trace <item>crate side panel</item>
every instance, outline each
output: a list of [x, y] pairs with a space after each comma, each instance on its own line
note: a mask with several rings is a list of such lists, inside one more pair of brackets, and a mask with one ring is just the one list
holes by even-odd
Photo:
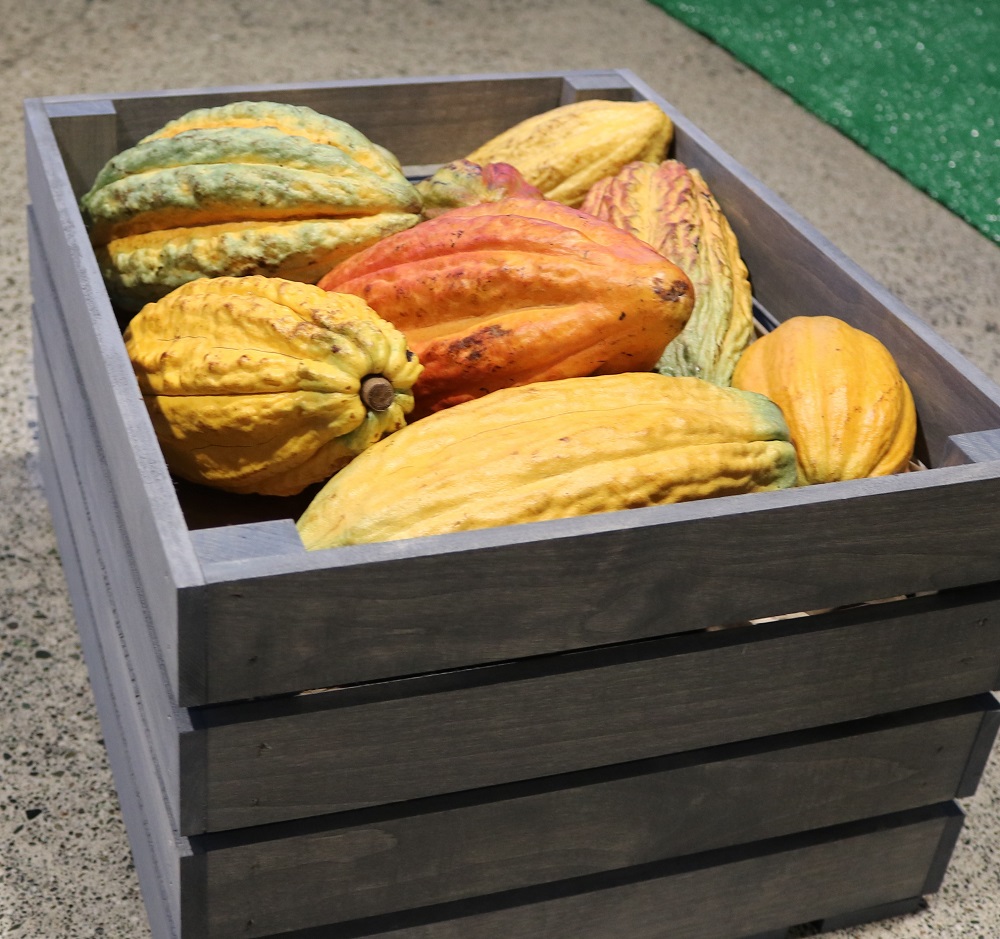
[[969, 798], [975, 795], [1000, 730], [1000, 708], [994, 707], [986, 710], [962, 778], [954, 798]]
[[913, 392], [931, 465], [940, 465], [950, 434], [1000, 427], [1000, 387], [953, 348], [802, 218], [651, 89], [636, 79], [638, 90], [667, 110], [675, 120], [674, 156], [701, 172], [731, 224], [752, 277], [755, 297], [780, 321], [796, 315], [832, 314], [877, 337], [892, 352]]
[[787, 927], [862, 910], [891, 909], [893, 903], [918, 896], [925, 885], [926, 872], [944, 848], [953, 843], [962, 813], [950, 804], [759, 844], [742, 851], [707, 852], [688, 859], [619, 872], [599, 878], [584, 878], [543, 889], [483, 897], [478, 902], [444, 905], [397, 915], [283, 933], [283, 939], [350, 939], [367, 936], [389, 939], [507, 939], [511, 936], [551, 939], [611, 939], [625, 935], [640, 939], [743, 939], [758, 935], [783, 934]]
[[893, 612], [870, 609], [647, 642], [465, 672], [204, 711], [207, 773], [207, 829], [225, 829], [403, 800], [657, 756], [864, 717], [985, 692], [996, 682], [1000, 657], [1000, 618], [995, 590], [984, 599], [958, 604], [935, 597], [903, 602]]
[[[191, 727], [186, 714], [172, 707], [166, 669], [151, 639], [147, 609], [127, 560], [130, 551], [115, 523], [119, 516], [103, 485], [104, 467], [98, 455], [73, 447], [68, 426], [88, 426], [87, 414], [81, 412], [82, 398], [71, 399], [68, 418], [64, 415], [55, 390], [45, 348], [35, 330], [35, 357], [39, 415], [46, 425], [49, 457], [48, 478], [59, 483], [55, 493], [46, 490], [46, 498], [63, 498], [61, 514], [72, 531], [72, 541], [61, 546], [61, 563], [75, 565], [94, 596], [102, 598], [102, 614], [90, 622], [108, 656], [113, 650], [122, 669], [119, 698], [132, 704], [137, 739], [149, 744], [158, 791], [175, 828], [179, 828], [180, 794], [179, 736]], [[143, 688], [141, 697], [132, 689]]]
[[200, 572], [163, 459], [137, 386], [106, 291], [58, 150], [50, 123], [28, 101], [27, 114], [28, 187], [32, 202], [28, 210], [29, 259], [32, 267], [32, 290], [44, 298], [43, 313], [59, 321], [71, 347], [82, 390], [95, 405], [95, 428], [103, 445], [114, 458], [113, 477], [123, 496], [122, 505], [134, 505], [137, 518], [128, 520], [145, 539], [158, 545], [163, 569], [149, 578], [180, 585], [200, 582]]
[[203, 89], [162, 93], [145, 96], [116, 96], [112, 99], [119, 116], [118, 130], [121, 147], [129, 146], [193, 108], [211, 107], [242, 100], [266, 100], [304, 106], [347, 122], [376, 143], [389, 149], [403, 164], [438, 164], [461, 158], [497, 134], [529, 116], [559, 105], [564, 80], [557, 74], [528, 74], [520, 76], [495, 75], [389, 80], [381, 82], [321, 83], [313, 85]]
[[[86, 545], [86, 554], [81, 560], [90, 576], [107, 585], [117, 614], [106, 641], [117, 641], [126, 651], [128, 661], [149, 702], [149, 730], [159, 759], [164, 765], [171, 803], [176, 811], [177, 738], [189, 725], [186, 715], [177, 708], [172, 688], [177, 666], [165, 657], [164, 622], [155, 616], [158, 597], [141, 574], [150, 549], [149, 539], [137, 539], [125, 520], [125, 512], [114, 488], [108, 452], [94, 432], [95, 410], [81, 389], [65, 334], [51, 316], [40, 315], [36, 307], [33, 323], [36, 346], [35, 373], [40, 395], [39, 407], [47, 409], [51, 436], [59, 451], [55, 469], [80, 498], [69, 507], [78, 543]], [[156, 568], [155, 561], [145, 569]]]
[[289, 835], [246, 843], [250, 833], [236, 832], [239, 843], [226, 846], [226, 836], [203, 839], [210, 936], [222, 939], [246, 928], [248, 938], [531, 886], [804, 831], [938, 802], [955, 797], [969, 753], [975, 746], [985, 706], [995, 706], [987, 695], [889, 720], [879, 719], [775, 738], [749, 745], [731, 745], [674, 758], [501, 789], [488, 797], [432, 800], [400, 807], [397, 812], [352, 823], [317, 822], [318, 830], [303, 835], [298, 824]]
[[45, 318], [56, 332], [62, 329], [70, 356], [56, 360], [55, 368], [74, 370], [78, 391], [92, 401], [94, 423], [79, 433], [91, 433], [107, 457], [111, 481], [122, 510], [122, 520], [134, 543], [144, 545], [136, 559], [144, 585], [149, 595], [166, 661], [175, 669], [177, 653], [176, 626], [177, 613], [176, 588], [201, 581], [201, 575], [172, 486], [140, 396], [90, 248], [64, 170], [54, 154], [56, 145], [50, 128], [38, 114], [28, 111], [29, 188], [33, 204], [29, 212], [29, 253], [38, 318]]
[[79, 197], [89, 190], [102, 166], [119, 152], [116, 115], [113, 103], [105, 98], [86, 101], [46, 105], [45, 111], [51, 125], [74, 195]]
[[[203, 703], [357, 682], [613, 643], [759, 618], [992, 581], [1000, 567], [1000, 516], [981, 511], [1000, 497], [997, 466], [983, 464], [683, 504], [397, 542], [311, 552], [292, 561], [273, 559], [205, 565], [206, 585], [191, 598], [191, 629], [203, 635], [209, 683]], [[271, 623], [295, 622], [294, 634], [276, 634]], [[805, 532], [823, 532], [823, 539], [805, 539]]]
[[146, 728], [138, 710], [133, 689], [123, 687], [122, 678], [128, 674], [124, 651], [113, 644], [103, 646], [101, 634], [115, 617], [113, 603], [101, 584], [79, 562], [88, 549], [76, 544], [77, 527], [70, 517], [72, 505], [79, 501], [79, 490], [64, 492], [56, 466], [59, 460], [58, 450], [51, 445], [44, 413], [39, 413], [40, 465], [87, 669], [134, 863], [154, 939], [200, 939], [195, 933], [181, 933], [180, 863], [191, 851], [186, 839], [178, 838], [171, 814], [163, 797], [161, 772], [142, 745]]

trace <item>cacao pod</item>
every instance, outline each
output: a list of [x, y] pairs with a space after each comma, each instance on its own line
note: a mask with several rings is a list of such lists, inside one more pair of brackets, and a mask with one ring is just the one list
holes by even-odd
[[685, 324], [693, 304], [691, 283], [679, 268], [633, 236], [582, 212], [549, 200], [512, 198], [453, 210], [379, 242], [334, 268], [319, 284], [326, 289], [359, 295], [381, 316], [399, 328], [425, 368], [414, 390], [418, 415], [439, 410], [504, 387], [582, 375], [651, 370], [663, 349]]
[[668, 345], [655, 368], [664, 374], [699, 377], [720, 384], [729, 385], [736, 362], [753, 336], [751, 284], [733, 230], [699, 171], [672, 159], [660, 163], [632, 162], [616, 175], [599, 181], [589, 191], [581, 208], [641, 238], [684, 270], [694, 285], [695, 302], [691, 317], [679, 336]]
[[138, 312], [124, 333], [125, 345], [169, 469], [183, 479], [234, 492], [289, 496], [326, 479], [379, 438], [403, 426], [413, 403], [411, 388], [421, 368], [400, 333], [355, 296], [330, 293], [313, 285], [254, 275], [243, 277], [202, 278], [184, 285]]
[[506, 162], [517, 168], [527, 182], [541, 190], [546, 197], [574, 207], [579, 206], [590, 187], [600, 179], [615, 174], [625, 165], [636, 160], [659, 162], [664, 158], [673, 134], [673, 122], [659, 106], [649, 101], [615, 101], [588, 99], [558, 107], [528, 118], [491, 139], [465, 157], [474, 163]]
[[396, 158], [345, 123], [305, 108], [269, 102], [241, 102], [189, 113], [109, 160], [81, 201], [81, 210], [113, 301], [131, 312], [196, 277], [262, 274], [315, 283], [332, 265], [386, 235], [415, 225], [420, 219], [420, 195], [403, 175]]
[[332, 478], [316, 495], [296, 524], [304, 544], [311, 549], [447, 533], [782, 488], [795, 484], [795, 457], [780, 410], [765, 397], [690, 378], [670, 377], [648, 372], [558, 380], [507, 389], [430, 416], [377, 443]]
[[733, 378], [733, 386], [767, 395], [783, 410], [797, 452], [799, 485], [804, 485], [891, 474], [907, 470], [915, 445], [917, 418], [912, 394], [889, 350], [874, 337], [833, 316], [798, 316], [789, 319], [751, 344], [737, 364]]
[[542, 193], [524, 180], [518, 170], [506, 163], [487, 163], [484, 167], [466, 160], [458, 160], [443, 166], [430, 176], [418, 182], [416, 187], [421, 196], [424, 218], [433, 218], [450, 209], [487, 202], [495, 202], [511, 196], [542, 199]]

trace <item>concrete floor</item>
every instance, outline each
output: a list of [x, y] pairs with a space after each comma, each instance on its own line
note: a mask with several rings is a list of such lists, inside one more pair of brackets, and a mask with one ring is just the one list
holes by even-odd
[[[46, 504], [37, 477], [32, 426], [31, 369], [21, 101], [38, 95], [371, 77], [616, 67], [630, 68], [678, 108], [986, 373], [1000, 380], [1000, 344], [996, 306], [1000, 288], [1000, 249], [719, 50], [643, 0], [578, 0], [541, 6], [528, 0], [409, 0], [305, 0], [291, 5], [249, 0], [181, 0], [153, 5], [133, 0], [0, 0], [0, 186], [0, 506], [0, 719], [0, 936], [20, 939], [141, 938], [149, 935], [76, 634]], [[977, 795], [966, 804], [969, 817], [944, 885], [926, 912], [831, 935], [884, 939], [1000, 936], [1000, 763], [993, 759]]]

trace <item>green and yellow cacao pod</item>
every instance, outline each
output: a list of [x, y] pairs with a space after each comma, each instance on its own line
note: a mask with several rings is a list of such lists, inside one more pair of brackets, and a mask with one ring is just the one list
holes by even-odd
[[402, 427], [413, 405], [412, 386], [421, 369], [400, 332], [377, 316], [359, 297], [329, 293], [316, 286], [264, 276], [202, 278], [177, 288], [159, 301], [146, 305], [131, 321], [123, 339], [169, 469], [182, 479], [234, 492], [289, 496], [328, 478], [380, 438]]
[[696, 305], [682, 333], [667, 346], [656, 367], [662, 374], [697, 377], [728, 386], [735, 364], [753, 337], [751, 284], [733, 230], [700, 173], [675, 160], [658, 163], [632, 162], [615, 175], [599, 181], [589, 191], [581, 208], [637, 236], [682, 268], [694, 284]]
[[306, 548], [315, 549], [440, 534], [790, 487], [795, 481], [795, 456], [781, 412], [767, 398], [691, 378], [670, 377], [648, 372], [558, 380], [500, 391], [419, 420], [364, 452], [323, 486], [296, 524]]
[[579, 206], [590, 187], [604, 177], [616, 174], [623, 166], [635, 160], [661, 162], [673, 135], [673, 122], [659, 106], [649, 101], [632, 102], [589, 99], [561, 106], [531, 117], [506, 130], [477, 148], [464, 158], [474, 163], [506, 162], [517, 168], [527, 182], [541, 190], [545, 197], [572, 206]]
[[420, 197], [391, 154], [370, 142], [349, 125], [306, 108], [267, 102], [241, 102], [192, 112], [112, 158], [99, 173], [91, 189], [81, 198], [81, 210], [113, 301], [131, 312], [195, 278], [260, 274], [315, 283], [333, 265], [388, 234], [408, 228], [420, 221]]
[[797, 453], [799, 486], [905, 472], [912, 458], [917, 430], [917, 417], [912, 394], [891, 353], [877, 338], [833, 316], [798, 316], [789, 319], [751, 344], [738, 362], [733, 378], [733, 386], [762, 393], [775, 401], [784, 413]]
[[437, 411], [505, 387], [584, 375], [651, 370], [666, 344], [681, 330], [693, 306], [693, 292], [687, 276], [675, 265], [631, 235], [599, 219], [548, 199], [513, 198], [456, 209], [385, 239], [337, 266], [319, 282], [324, 288], [361, 297], [382, 317], [400, 329], [425, 368], [415, 388], [417, 415]]

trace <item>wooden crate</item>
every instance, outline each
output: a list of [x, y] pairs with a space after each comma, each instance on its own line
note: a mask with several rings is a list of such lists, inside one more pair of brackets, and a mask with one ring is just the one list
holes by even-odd
[[[783, 937], [788, 926], [817, 920], [824, 929], [912, 909], [941, 883], [962, 819], [953, 799], [973, 794], [997, 731], [1000, 666], [1000, 516], [982, 511], [1000, 495], [1000, 391], [632, 74], [606, 71], [416, 79], [35, 99], [25, 102], [30, 202], [28, 214], [42, 471], [141, 887], [156, 939], [391, 937], [395, 939], [611, 939]], [[224, 496], [171, 480], [119, 338], [124, 319], [109, 302], [75, 202], [106, 159], [185, 110], [249, 97], [305, 104], [348, 121], [396, 153], [417, 177], [521, 119], [572, 99], [656, 99], [677, 125], [672, 155], [701, 170], [731, 220], [753, 278], [758, 320], [769, 324], [799, 313], [833, 312], [884, 341], [901, 364], [920, 412], [919, 454], [926, 472], [391, 543], [306, 553], [293, 526], [304, 501]]]

